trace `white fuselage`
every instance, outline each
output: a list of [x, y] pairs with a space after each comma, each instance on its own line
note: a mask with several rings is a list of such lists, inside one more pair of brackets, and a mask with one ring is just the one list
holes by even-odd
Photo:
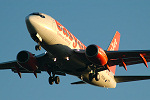
[[[71, 55], [72, 52], [68, 52], [73, 49], [81, 49], [85, 50], [86, 48], [86, 46], [82, 43], [73, 35], [63, 26], [61, 24], [51, 17], [45, 14], [41, 13], [44, 17], [43, 19], [41, 16], [35, 15], [30, 15], [26, 17], [26, 20], [27, 26], [32, 38], [34, 38], [33, 36], [36, 36], [39, 42], [41, 42], [42, 47], [48, 52], [49, 52], [55, 56], [56, 58], [63, 57], [61, 58], [67, 57], [70, 55]], [[100, 79], [101, 80], [97, 81], [94, 79], [91, 81], [89, 81], [89, 73], [88, 71], [83, 73], [82, 76], [82, 80], [93, 85], [94, 85], [102, 87], [111, 88], [115, 88], [116, 86], [116, 81], [114, 80], [114, 76], [111, 72], [107, 71], [109, 70], [99, 71]], [[73, 65], [69, 67], [62, 66], [64, 67], [62, 69], [72, 70], [72, 72], [74, 72], [75, 67], [82, 67], [82, 64], [75, 63], [73, 63], [77, 65]], [[69, 74], [78, 76], [76, 74], [72, 73], [69, 73]], [[37, 42], [37, 40], [35, 39], [34, 40]], [[83, 66], [85, 66], [84, 63]]]

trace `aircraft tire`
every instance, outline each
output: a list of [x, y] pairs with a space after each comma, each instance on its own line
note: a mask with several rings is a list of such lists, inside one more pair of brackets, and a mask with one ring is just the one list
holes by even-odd
[[41, 46], [40, 45], [36, 45], [35, 48], [36, 51], [41, 50]]
[[56, 76], [55, 79], [55, 83], [58, 84], [60, 83], [60, 79], [59, 76]]
[[53, 77], [49, 77], [49, 84], [52, 85], [53, 85], [54, 82]]
[[95, 75], [95, 80], [98, 81], [100, 80], [100, 76], [97, 72]]
[[89, 81], [92, 81], [93, 79], [93, 73], [90, 73], [89, 76]]

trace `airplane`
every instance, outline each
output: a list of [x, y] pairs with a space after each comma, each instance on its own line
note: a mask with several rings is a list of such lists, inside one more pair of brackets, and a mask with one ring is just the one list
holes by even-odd
[[117, 83], [127, 82], [134, 81], [150, 79], [150, 76], [115, 76], [116, 65], [123, 67], [127, 72], [127, 66], [130, 65], [144, 63], [147, 68], [148, 68], [147, 62], [150, 62], [150, 50], [119, 50], [120, 34], [117, 30], [107, 50], [103, 50], [100, 46], [93, 44], [86, 46], [80, 41], [70, 32], [61, 24], [50, 16], [43, 13], [35, 12], [28, 15], [25, 19], [26, 25], [31, 37], [37, 44], [35, 47], [35, 50], [41, 50], [41, 48], [45, 48], [46, 52], [39, 55], [32, 54], [31, 52], [25, 50], [21, 51], [17, 54], [16, 60], [0, 63], [0, 70], [11, 69], [14, 73], [18, 73], [18, 74], [21, 79], [23, 73], [33, 73], [37, 79], [37, 73], [40, 73], [44, 71], [48, 73], [50, 76], [48, 80], [50, 85], [53, 85], [54, 83], [58, 84], [60, 83], [60, 79], [58, 75], [66, 76], [66, 74], [77, 76], [80, 80], [77, 82], [70, 83], [73, 84], [89, 84], [101, 87], [108, 88], [115, 88]]

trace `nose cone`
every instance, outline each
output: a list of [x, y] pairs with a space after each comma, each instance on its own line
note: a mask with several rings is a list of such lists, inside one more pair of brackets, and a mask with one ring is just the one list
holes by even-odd
[[32, 15], [28, 15], [25, 19], [26, 25], [28, 30], [30, 34], [34, 34], [37, 33], [35, 29], [36, 23], [36, 16]]
[[37, 13], [33, 13], [29, 14], [26, 18], [26, 24], [28, 22], [32, 22], [30, 23], [34, 22], [39, 19], [43, 19], [41, 18], [45, 19], [45, 17], [42, 13], [38, 13], [37, 11]]
[[45, 15], [41, 13], [37, 12], [36, 13], [32, 13], [28, 15], [25, 19], [28, 30], [30, 34], [32, 34], [36, 33], [35, 29], [36, 30], [35, 28], [38, 28], [39, 25], [42, 24], [42, 20], [46, 19], [45, 18]]
[[50, 19], [53, 19], [48, 17], [50, 16], [45, 15], [47, 14], [40, 13], [36, 12], [38, 13], [32, 13], [28, 15], [25, 19], [28, 30], [30, 34], [36, 33], [35, 32], [36, 29], [38, 31], [40, 28], [45, 26], [48, 25], [49, 22], [51, 25]]
[[39, 37], [43, 37], [44, 39], [45, 35], [46, 35], [53, 32], [54, 31], [56, 30], [53, 28], [53, 23], [55, 23], [55, 20], [51, 17], [45, 14], [41, 13], [33, 13], [29, 15], [25, 18], [26, 25], [29, 32], [33, 40], [35, 40], [37, 33], [41, 36]]
[[28, 15], [25, 19], [27, 26], [29, 24], [33, 24], [35, 18], [33, 17], [36, 17], [32, 15]]

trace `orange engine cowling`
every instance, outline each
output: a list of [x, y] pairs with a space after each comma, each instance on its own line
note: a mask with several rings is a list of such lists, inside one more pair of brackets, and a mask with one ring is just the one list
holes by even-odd
[[38, 67], [37, 65], [38, 65], [37, 62], [37, 61], [34, 55], [31, 53], [27, 51], [20, 51], [17, 55], [17, 62], [24, 68], [30, 71], [35, 71], [39, 68]]
[[103, 67], [106, 63], [107, 65], [108, 59], [108, 58], [105, 52], [102, 48], [98, 46], [93, 44], [94, 45], [89, 45], [86, 49], [86, 53], [85, 54], [89, 61], [97, 65], [102, 65]]

